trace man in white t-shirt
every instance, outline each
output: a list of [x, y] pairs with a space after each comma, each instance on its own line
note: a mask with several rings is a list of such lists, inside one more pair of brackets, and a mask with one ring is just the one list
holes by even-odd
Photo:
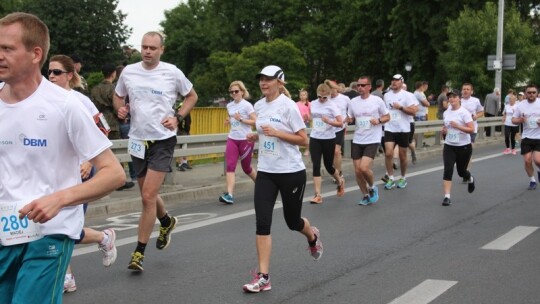
[[371, 86], [371, 79], [366, 76], [361, 76], [358, 81], [358, 91], [360, 96], [353, 98], [349, 104], [348, 111], [348, 115], [349, 122], [355, 121], [355, 130], [351, 150], [351, 156], [354, 165], [357, 183], [363, 195], [360, 205], [367, 205], [377, 202], [379, 197], [378, 190], [374, 183], [374, 178], [372, 169], [373, 161], [376, 155], [382, 136], [382, 124], [386, 122], [390, 119], [389, 112], [383, 100], [377, 96], [370, 94]]
[[[156, 217], [161, 222], [160, 233], [156, 242], [157, 249], [162, 250], [169, 246], [171, 234], [176, 225], [176, 218], [168, 215], [162, 199], [158, 194], [167, 173], [172, 171], [171, 167], [176, 141], [176, 130], [179, 124], [189, 113], [194, 106], [198, 98], [192, 84], [186, 77], [182, 71], [172, 64], [161, 62], [160, 58], [164, 51], [164, 38], [159, 32], [147, 32], [142, 39], [141, 49], [142, 61], [125, 67], [119, 79], [115, 90], [114, 105], [120, 119], [125, 119], [129, 113], [131, 117], [131, 124], [129, 134], [128, 152], [131, 154], [141, 192], [143, 208], [139, 222], [138, 243], [127, 268], [137, 271], [143, 271], [142, 265], [145, 249], [151, 235]], [[176, 113], [173, 107], [179, 95], [185, 97], [182, 105]], [[129, 95], [130, 102], [129, 107], [125, 105], [124, 98]]]
[[[474, 91], [473, 85], [470, 83], [463, 83], [462, 88], [461, 94], [462, 94], [461, 102], [461, 106], [466, 109], [471, 113], [474, 124], [474, 132], [470, 135], [473, 148], [476, 141], [476, 137], [478, 133], [478, 126], [477, 119], [484, 116], [484, 108], [481, 104], [479, 99], [473, 96], [472, 95]], [[464, 177], [462, 183], [470, 183]], [[472, 162], [470, 162], [467, 169], [470, 171]]]
[[[41, 68], [46, 60], [49, 47], [49, 33], [46, 25], [34, 15], [23, 13], [12, 13], [0, 19], [0, 78], [3, 82], [0, 86], [0, 160], [0, 222], [8, 224], [0, 232], [0, 303], [62, 303], [63, 278], [73, 250], [74, 240], [78, 238], [84, 222], [82, 203], [96, 200], [115, 190], [125, 182], [125, 173], [110, 149], [111, 143], [95, 125], [93, 118], [72, 93], [50, 82], [41, 75]], [[82, 184], [79, 163], [88, 160], [97, 170], [96, 176]]]
[[525, 170], [530, 180], [528, 190], [535, 190], [537, 186], [537, 181], [535, 180], [534, 173], [533, 160], [537, 168], [538, 179], [540, 180], [540, 98], [538, 98], [538, 87], [533, 84], [528, 84], [525, 90], [526, 100], [518, 103], [513, 115], [512, 123], [517, 124], [523, 124], [523, 128], [521, 146], [521, 154], [523, 155]]
[[418, 102], [413, 94], [402, 89], [404, 80], [401, 74], [395, 74], [392, 79], [390, 90], [384, 96], [385, 103], [390, 113], [390, 120], [385, 125], [384, 139], [385, 143], [385, 162], [388, 178], [388, 180], [385, 185], [385, 189], [389, 190], [395, 187], [393, 161], [393, 153], [397, 144], [399, 153], [401, 176], [397, 184], [397, 188], [405, 188], [407, 185], [406, 175], [407, 169], [407, 151], [409, 147], [409, 140], [411, 129], [411, 125], [410, 121], [417, 111], [418, 107]]

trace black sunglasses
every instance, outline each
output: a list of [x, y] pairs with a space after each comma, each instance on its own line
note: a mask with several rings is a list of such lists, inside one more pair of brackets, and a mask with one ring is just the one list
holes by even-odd
[[358, 86], [363, 87], [365, 87], [371, 84], [358, 84]]
[[50, 70], [49, 68], [48, 73], [49, 76], [52, 73], [57, 76], [58, 76], [64, 73], [69, 73], [69, 72], [58, 69], [54, 69]]
[[529, 91], [525, 93], [529, 94], [535, 94], [538, 92], [534, 91]]
[[323, 99], [324, 100], [328, 99], [328, 96], [317, 96], [319, 99]]
[[229, 93], [233, 94], [237, 94], [241, 91], [239, 90], [232, 90], [230, 91], [229, 92]]

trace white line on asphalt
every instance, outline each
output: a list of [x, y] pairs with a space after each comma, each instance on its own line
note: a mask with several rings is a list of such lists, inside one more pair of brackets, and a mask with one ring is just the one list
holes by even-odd
[[[219, 223], [230, 220], [236, 219], [254, 214], [254, 208], [246, 211], [231, 214], [197, 222], [179, 226], [171, 233], [176, 233], [190, 230]], [[77, 256], [100, 251], [96, 246], [86, 246], [74, 249], [72, 256]], [[134, 236], [121, 239], [117, 239], [115, 243], [117, 247], [138, 242], [137, 241], [137, 236]], [[408, 177], [412, 177], [429, 173], [443, 169], [443, 166], [439, 166], [419, 171], [408, 174]], [[474, 159], [473, 162], [494, 158], [503, 155], [498, 153]], [[337, 195], [335, 191], [329, 191], [321, 194], [322, 197], [328, 197]], [[358, 186], [346, 187], [345, 192], [358, 191]], [[151, 238], [155, 238], [158, 236], [158, 232], [156, 231], [151, 234]], [[282, 208], [282, 204], [276, 203], [275, 209]], [[309, 202], [311, 198], [304, 198], [304, 203]], [[383, 183], [379, 181], [375, 182], [376, 186]]]
[[491, 250], [507, 250], [516, 244], [524, 239], [538, 229], [540, 227], [528, 226], [517, 226], [505, 234], [501, 236], [495, 240], [480, 248], [482, 249]]
[[429, 303], [438, 297], [445, 292], [450, 288], [458, 282], [456, 281], [434, 280], [428, 279], [407, 292], [401, 296], [395, 299], [388, 304], [425, 304]]

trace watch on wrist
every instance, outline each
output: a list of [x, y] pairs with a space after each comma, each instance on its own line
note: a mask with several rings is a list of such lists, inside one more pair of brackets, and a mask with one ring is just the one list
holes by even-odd
[[175, 114], [176, 119], [177, 117], [178, 123], [181, 123], [184, 119], [184, 117], [180, 114], [176, 113], [178, 114]]

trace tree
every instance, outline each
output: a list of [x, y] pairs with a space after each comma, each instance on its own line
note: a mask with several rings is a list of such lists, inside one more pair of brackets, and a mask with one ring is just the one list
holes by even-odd
[[[475, 92], [482, 96], [493, 89], [494, 79], [494, 72], [486, 71], [486, 61], [487, 55], [494, 54], [496, 47], [497, 23], [497, 6], [489, 1], [482, 10], [475, 11], [467, 7], [462, 11], [457, 19], [448, 25], [448, 35], [447, 50], [440, 53], [439, 62], [445, 69], [446, 73], [454, 86], [458, 87], [465, 82], [471, 82], [475, 87]], [[539, 54], [538, 46], [533, 43], [533, 34], [529, 23], [520, 21], [520, 15], [514, 7], [510, 6], [505, 12], [504, 33], [504, 52], [508, 54], [516, 54], [517, 60], [517, 67], [515, 71], [504, 70], [503, 75], [503, 88], [512, 88], [518, 83], [526, 81], [532, 76], [532, 68]]]
[[75, 53], [83, 58], [86, 71], [95, 71], [100, 69], [104, 63], [119, 63], [123, 59], [121, 46], [129, 36], [132, 30], [123, 23], [126, 15], [117, 10], [118, 0], [73, 0], [69, 1], [57, 0], [40, 1], [28, 0], [22, 0], [19, 9], [36, 15], [46, 23], [49, 28], [51, 39], [50, 55], [59, 54], [70, 54]]

